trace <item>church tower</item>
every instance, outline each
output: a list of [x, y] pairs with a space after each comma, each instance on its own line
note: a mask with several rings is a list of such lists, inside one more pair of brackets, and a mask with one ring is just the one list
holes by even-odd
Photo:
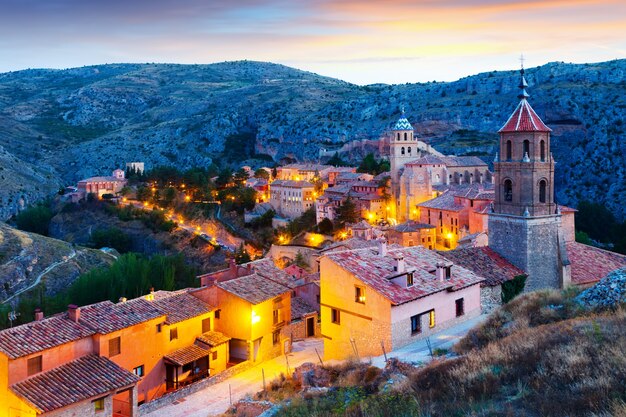
[[494, 163], [495, 200], [492, 212], [489, 216], [489, 246], [528, 274], [526, 290], [534, 290], [542, 288], [560, 288], [569, 282], [569, 265], [561, 225], [561, 217], [554, 200], [554, 161], [550, 152], [550, 128], [546, 126], [528, 103], [527, 85], [522, 67], [519, 87], [520, 91], [518, 106], [499, 132], [500, 136], [499, 152]]
[[418, 142], [415, 137], [413, 127], [405, 116], [403, 108], [401, 117], [394, 126], [390, 140], [390, 170], [392, 193], [395, 202], [393, 214], [399, 222], [405, 220], [405, 210], [400, 208], [401, 194], [400, 178], [404, 167], [407, 163], [412, 161], [420, 157], [420, 153], [418, 150]]

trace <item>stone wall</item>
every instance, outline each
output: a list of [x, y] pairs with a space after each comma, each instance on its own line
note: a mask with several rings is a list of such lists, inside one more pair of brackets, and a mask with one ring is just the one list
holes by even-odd
[[501, 285], [497, 285], [495, 286], [486, 286], [481, 288], [481, 302], [482, 312], [486, 314], [490, 313], [497, 308], [502, 305], [501, 300], [501, 294], [502, 292]]
[[[304, 317], [306, 318], [296, 321], [292, 321], [291, 326], [291, 331], [292, 341], [299, 340], [307, 338], [306, 331], [306, 321], [308, 317]], [[314, 326], [314, 337], [321, 337], [321, 329], [317, 314], [309, 317], [313, 317], [315, 325]]]
[[93, 400], [88, 400], [59, 409], [46, 414], [47, 417], [84, 417], [105, 415], [106, 416], [111, 416], [113, 412], [113, 403], [112, 396], [109, 396], [104, 399], [104, 410], [96, 412], [94, 406]]
[[188, 396], [194, 393], [221, 382], [247, 370], [253, 368], [256, 364], [250, 361], [244, 361], [212, 377], [204, 379], [173, 392], [168, 393], [156, 399], [138, 407], [138, 412], [139, 416], [145, 415], [165, 406], [170, 404], [175, 401]]

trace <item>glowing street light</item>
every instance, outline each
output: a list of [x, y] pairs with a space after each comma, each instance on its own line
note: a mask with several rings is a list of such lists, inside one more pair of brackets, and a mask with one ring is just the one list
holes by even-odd
[[252, 324], [256, 324], [256, 323], [260, 322], [260, 318], [255, 311], [252, 311], [251, 318], [251, 320]]

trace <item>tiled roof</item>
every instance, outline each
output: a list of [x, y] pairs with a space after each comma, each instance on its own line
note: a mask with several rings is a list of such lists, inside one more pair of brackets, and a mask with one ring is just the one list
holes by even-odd
[[546, 126], [532, 108], [526, 99], [522, 99], [513, 113], [504, 125], [499, 131], [500, 133], [507, 132], [551, 132], [550, 128]]
[[186, 347], [179, 349], [164, 356], [164, 359], [170, 362], [179, 366], [183, 366], [204, 357], [207, 357], [210, 353], [209, 351], [200, 347], [196, 345], [191, 345]]
[[277, 186], [296, 188], [314, 188], [313, 184], [307, 181], [301, 181], [303, 180], [298, 181], [294, 180], [275, 180], [270, 184], [270, 188], [273, 187], [279, 187]]
[[[455, 291], [473, 285], [481, 283], [484, 279], [473, 272], [458, 265], [452, 266], [452, 278], [441, 282], [435, 277], [436, 263], [446, 262], [445, 258], [435, 252], [418, 246], [408, 248], [388, 249], [387, 256], [379, 255], [377, 250], [367, 249], [329, 253], [325, 256], [343, 269], [349, 272], [374, 290], [382, 295], [395, 305], [401, 304], [445, 290]], [[393, 271], [394, 261], [391, 255], [403, 255], [407, 271], [413, 270], [414, 282], [413, 287], [405, 288], [394, 283], [389, 279], [400, 274]]]
[[169, 324], [173, 324], [214, 311], [214, 307], [213, 307], [192, 295], [186, 292], [182, 293], [178, 293], [171, 296], [158, 299], [152, 302], [155, 307], [163, 313], [167, 315], [166, 322]]
[[406, 117], [405, 118], [404, 115], [395, 123], [393, 130], [414, 130], [411, 124]]
[[407, 166], [426, 165], [443, 165], [444, 161], [439, 157], [434, 155], [426, 155], [421, 157], [406, 164]]
[[525, 275], [524, 271], [512, 264], [489, 247], [478, 247], [476, 248], [464, 248], [447, 251], [438, 251], [438, 253], [447, 259], [485, 278], [481, 286], [494, 286], [511, 279], [518, 275]]
[[153, 303], [142, 298], [137, 298], [125, 302], [113, 303], [110, 301], [106, 301], [86, 306], [80, 308], [80, 322], [89, 327], [102, 334], [106, 334], [163, 316], [165, 313], [161, 312]]
[[317, 313], [317, 310], [306, 302], [305, 300], [300, 297], [291, 297], [291, 316], [292, 320], [297, 320], [305, 317], [306, 316], [311, 315]]
[[471, 184], [473, 185], [465, 188], [461, 188], [453, 191], [454, 195], [458, 197], [467, 198], [473, 200], [495, 200], [495, 191], [493, 185], [489, 186], [485, 186], [482, 184]]
[[442, 210], [460, 212], [463, 208], [463, 206], [455, 203], [454, 196], [453, 192], [448, 191], [435, 198], [418, 204], [418, 206], [426, 208], [438, 209]]
[[363, 220], [362, 220], [359, 222], [349, 226], [352, 230], [368, 230], [372, 229], [372, 226], [370, 224]]
[[35, 321], [8, 329], [0, 331], [0, 351], [6, 354], [9, 358], [14, 359], [67, 343], [76, 340], [93, 335], [94, 331], [83, 325], [70, 320], [65, 312], [65, 314], [44, 319], [40, 321]]
[[626, 266], [626, 255], [623, 255], [580, 243], [576, 242], [568, 242], [566, 245], [569, 259], [571, 263], [571, 275], [572, 283], [577, 284], [586, 284], [595, 282], [600, 280], [610, 272], [616, 269]]
[[411, 232], [415, 232], [422, 229], [431, 229], [436, 227], [429, 224], [414, 222], [416, 221], [407, 221], [407, 222], [397, 225], [394, 230], [401, 233]]
[[313, 171], [317, 170], [319, 171], [327, 169], [333, 169], [335, 168], [331, 165], [313, 164], [301, 163], [293, 163], [295, 164], [290, 164], [282, 166], [283, 167], [278, 167], [278, 169], [296, 169], [304, 171]]
[[570, 207], [559, 205], [559, 208], [562, 213], [573, 213], [578, 212], [578, 210]]
[[88, 355], [46, 372], [37, 375], [14, 385], [9, 388], [16, 394], [25, 399], [43, 413], [49, 412], [82, 401], [100, 397], [134, 385], [139, 381], [139, 377], [115, 364], [107, 358], [94, 355]]
[[273, 281], [254, 272], [253, 274], [226, 281], [216, 283], [216, 286], [226, 291], [255, 305], [290, 291], [290, 288], [286, 286]]
[[215, 347], [224, 343], [225, 343], [232, 339], [220, 332], [214, 331], [209, 331], [197, 337], [196, 341], [197, 340], [210, 346]]
[[405, 164], [408, 166], [425, 165], [444, 165], [448, 167], [458, 167], [485, 166], [488, 164], [478, 157], [474, 156], [441, 156], [427, 155]]
[[297, 287], [297, 281], [290, 272], [281, 269], [276, 266], [271, 258], [262, 258], [262, 259], [243, 264], [243, 266], [251, 266], [251, 271], [266, 279], [268, 279], [285, 286], [291, 289]]
[[111, 176], [100, 176], [96, 177], [93, 177], [85, 179], [79, 181], [79, 183], [84, 183], [103, 182], [127, 182], [127, 179], [122, 178], [122, 179]]
[[328, 253], [338, 251], [350, 250], [368, 248], [377, 246], [376, 240], [367, 240], [360, 238], [355, 237], [342, 241], [336, 242], [328, 246], [320, 251], [320, 253]]

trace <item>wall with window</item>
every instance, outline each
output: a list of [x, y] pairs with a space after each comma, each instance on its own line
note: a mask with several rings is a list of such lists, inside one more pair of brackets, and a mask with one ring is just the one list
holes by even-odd
[[70, 417], [113, 416], [113, 397], [110, 395], [98, 399], [102, 402], [91, 400], [87, 400], [44, 414], [48, 417]]
[[[391, 306], [391, 332], [393, 350], [401, 347], [465, 320], [478, 316], [481, 312], [480, 297], [480, 285], [476, 284], [458, 291], [442, 291], [414, 301], [397, 306]], [[414, 332], [412, 328], [411, 317], [420, 316], [420, 332]], [[457, 318], [456, 300], [463, 298], [464, 314]], [[434, 309], [434, 326], [430, 326], [428, 313]], [[454, 265], [451, 272], [454, 276]], [[437, 279], [433, 274], [433, 280]]]
[[25, 402], [15, 395], [8, 389], [9, 383], [9, 360], [7, 356], [0, 352], [0, 416], [10, 416], [14, 415], [24, 417], [36, 417], [36, 411]]
[[[355, 348], [360, 357], [382, 355], [381, 341], [387, 350], [391, 350], [390, 315], [390, 302], [373, 289], [327, 258], [323, 256], [320, 260], [320, 281], [321, 331], [324, 342], [324, 359], [345, 359], [355, 354]], [[356, 287], [365, 288], [363, 303], [356, 301]], [[333, 323], [333, 309], [338, 315], [338, 323]]]

